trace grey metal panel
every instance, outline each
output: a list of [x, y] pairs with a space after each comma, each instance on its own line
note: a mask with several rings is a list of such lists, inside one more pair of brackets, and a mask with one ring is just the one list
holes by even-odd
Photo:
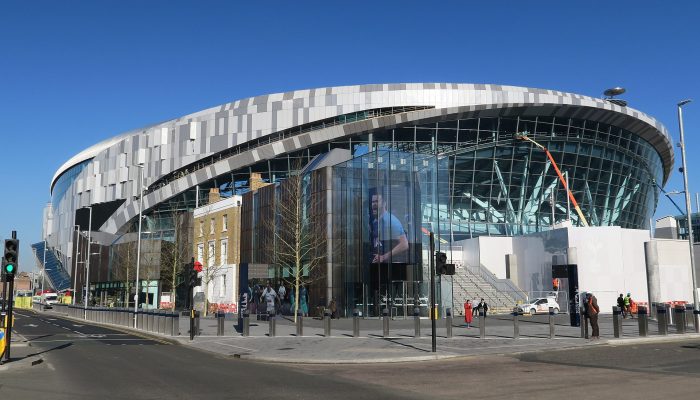
[[[154, 182], [164, 174], [227, 148], [230, 144], [255, 139], [263, 135], [352, 110], [360, 110], [379, 107], [431, 105], [436, 109], [386, 117], [340, 126], [336, 130], [314, 133], [314, 141], [337, 136], [340, 131], [346, 135], [385, 126], [394, 126], [422, 119], [446, 118], [457, 113], [464, 115], [482, 112], [486, 115], [513, 115], [524, 110], [531, 114], [593, 119], [623, 127], [639, 135], [654, 146], [663, 158], [665, 181], [673, 167], [673, 146], [665, 127], [658, 121], [630, 107], [620, 107], [600, 99], [552, 90], [498, 85], [439, 83], [412, 84], [400, 83], [322, 88], [259, 96], [228, 103], [162, 123], [128, 132], [93, 146], [78, 154], [57, 170], [52, 183], [65, 171], [78, 163], [92, 158], [100, 162], [98, 170], [93, 172], [104, 177], [101, 189], [113, 181], [109, 178], [117, 168], [116, 155], [124, 153], [131, 164], [139, 148], [147, 150], [148, 182]], [[166, 160], [159, 161], [156, 136], [161, 134], [161, 127], [175, 133], [169, 137], [170, 150]], [[190, 141], [189, 121], [201, 121], [198, 140]], [[81, 202], [89, 201], [87, 196], [81, 196], [74, 184], [65, 196], [79, 198]], [[253, 162], [252, 154], [226, 164], [232, 167]], [[134, 176], [130, 171], [122, 197], [130, 196]], [[301, 147], [310, 145], [312, 141], [307, 133], [297, 140]], [[293, 140], [284, 140], [283, 145], [285, 151], [292, 151], [297, 148]], [[291, 111], [283, 122], [276, 112], [284, 109]], [[78, 201], [67, 198], [65, 207], [76, 208]], [[271, 154], [263, 149], [258, 155], [263, 158]], [[87, 167], [78, 178], [86, 178], [89, 171]], [[133, 202], [134, 198], [126, 198], [125, 205]]]

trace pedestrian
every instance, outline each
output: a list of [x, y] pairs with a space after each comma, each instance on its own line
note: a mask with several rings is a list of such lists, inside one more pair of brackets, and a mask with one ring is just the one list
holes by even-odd
[[308, 315], [308, 302], [307, 293], [308, 293], [306, 288], [305, 285], [302, 285], [299, 291], [299, 307], [302, 312], [303, 316], [307, 317]]
[[286, 299], [286, 294], [287, 292], [283, 282], [280, 282], [279, 288], [277, 292], [280, 300], [280, 303], [284, 302]]
[[468, 327], [469, 329], [473, 319], [473, 315], [472, 304], [470, 300], [467, 300], [464, 304], [464, 317], [467, 329]]
[[269, 314], [275, 314], [275, 304], [277, 300], [277, 294], [271, 286], [270, 280], [268, 281], [267, 286], [262, 292], [261, 301], [264, 301], [266, 305], [266, 312]]
[[625, 302], [624, 297], [622, 293], [620, 293], [618, 298], [617, 299], [617, 305], [618, 307], [621, 311], [623, 318], [623, 319], [626, 318], [626, 313]]
[[477, 307], [479, 314], [480, 316], [483, 312], [483, 316], [485, 317], [487, 316], [488, 306], [484, 299], [482, 297]]
[[633, 318], [633, 316], [631, 312], [631, 302], [632, 304], [631, 293], [630, 295], [629, 291], [624, 299], [624, 306], [626, 313], [630, 315], [631, 318]]
[[338, 317], [337, 310], [337, 306], [335, 298], [333, 298], [330, 303], [329, 306], [329, 310], [331, 314], [331, 319], [337, 319]]
[[590, 322], [592, 330], [591, 335], [591, 339], [595, 340], [599, 339], [599, 334], [598, 315], [600, 311], [599, 307], [597, 303], [597, 298], [590, 293], [586, 293], [586, 301], [584, 304], [585, 312], [587, 317]]
[[560, 281], [559, 278], [553, 278], [552, 281], [553, 291], [558, 293], [560, 285]]

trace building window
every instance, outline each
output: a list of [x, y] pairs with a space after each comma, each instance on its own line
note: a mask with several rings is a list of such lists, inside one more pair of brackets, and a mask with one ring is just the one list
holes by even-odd
[[202, 263], [204, 258], [203, 253], [204, 246], [203, 243], [199, 243], [197, 246], [197, 262], [198, 260], [201, 264]]
[[221, 282], [220, 286], [219, 297], [223, 297], [225, 296], [226, 286], [226, 275], [224, 274], [225, 275], [221, 275]]
[[222, 232], [226, 232], [227, 231], [228, 221], [227, 214], [224, 214], [222, 218]]
[[220, 249], [220, 264], [223, 265], [228, 264], [228, 240], [221, 240]]
[[200, 220], [199, 227], [199, 237], [201, 237], [203, 236], [204, 226], [204, 221], [202, 220]]
[[211, 218], [210, 221], [210, 234], [214, 234], [215, 232], [215, 218]]
[[215, 241], [210, 241], [208, 244], [208, 251], [207, 255], [208, 259], [207, 266], [212, 268], [215, 264]]

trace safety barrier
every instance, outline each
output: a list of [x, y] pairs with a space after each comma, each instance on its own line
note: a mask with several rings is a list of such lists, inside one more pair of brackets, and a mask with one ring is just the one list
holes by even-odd
[[[53, 311], [66, 315], [73, 318], [84, 319], [101, 324], [114, 325], [133, 328], [135, 323], [136, 329], [158, 334], [172, 336], [177, 336], [180, 334], [179, 329], [179, 313], [166, 310], [148, 309], [135, 311], [129, 308], [105, 307], [89, 307], [61, 304], [57, 304], [52, 305]], [[35, 303], [33, 305], [35, 309], [41, 309], [41, 304]]]

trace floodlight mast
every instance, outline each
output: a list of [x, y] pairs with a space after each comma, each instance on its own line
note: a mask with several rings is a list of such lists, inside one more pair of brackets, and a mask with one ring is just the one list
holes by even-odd
[[517, 133], [514, 135], [516, 139], [528, 141], [532, 143], [539, 148], [545, 152], [548, 158], [552, 164], [560, 180], [566, 191], [571, 202], [574, 206], [575, 210], [584, 226], [588, 227], [589, 225], [579, 206], [570, 189], [560, 170], [548, 149], [534, 140], [527, 136], [528, 132], [526, 131], [521, 133]]

